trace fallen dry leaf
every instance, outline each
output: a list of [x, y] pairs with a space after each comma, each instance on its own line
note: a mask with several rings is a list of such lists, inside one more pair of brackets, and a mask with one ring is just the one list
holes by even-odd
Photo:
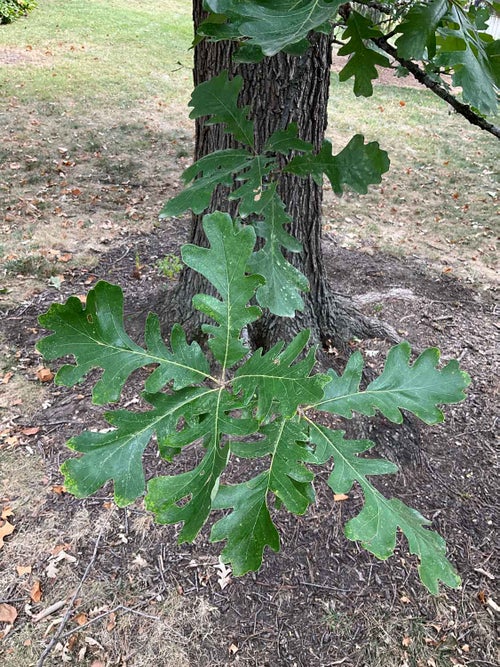
[[21, 433], [26, 436], [31, 436], [36, 435], [40, 431], [40, 427], [30, 427], [21, 430]]
[[66, 487], [63, 485], [53, 485], [51, 488], [51, 490], [55, 493], [59, 495], [61, 495], [66, 492]]
[[72, 258], [72, 254], [70, 253], [66, 253], [64, 254], [59, 256], [58, 259], [61, 262], [65, 263], [69, 262]]
[[12, 372], [8, 372], [3, 376], [2, 381], [3, 384], [7, 384], [13, 376], [15, 374]]
[[42, 368], [37, 369], [36, 374], [38, 378], [41, 382], [49, 382], [53, 379], [54, 375], [50, 369], [48, 368], [42, 367]]
[[3, 547], [4, 543], [4, 538], [9, 535], [13, 533], [15, 529], [15, 526], [10, 523], [6, 520], [0, 525], [0, 549]]
[[13, 510], [8, 506], [3, 509], [1, 514], [0, 517], [2, 520], [6, 520], [9, 517], [13, 516], [14, 514]]
[[80, 626], [81, 626], [85, 625], [88, 621], [88, 616], [84, 613], [83, 612], [78, 614], [72, 619]]
[[32, 571], [32, 565], [24, 566], [19, 565], [15, 567], [19, 576], [22, 576], [26, 574], [30, 574]]
[[229, 649], [228, 650], [230, 655], [233, 655], [237, 653], [239, 649], [233, 642], [229, 647]]
[[349, 496], [345, 494], [334, 494], [334, 500], [335, 502], [339, 502], [343, 501], [348, 500]]
[[412, 643], [412, 638], [408, 636], [404, 636], [402, 640], [402, 645], [405, 647], [409, 647]]
[[115, 628], [116, 624], [116, 616], [115, 612], [111, 612], [109, 616], [109, 619], [106, 625], [106, 629], [109, 633], [110, 632]]
[[40, 583], [37, 579], [33, 584], [30, 591], [30, 597], [33, 602], [37, 603], [41, 601], [42, 596], [42, 592]]
[[51, 551], [51, 554], [54, 556], [58, 555], [60, 552], [66, 549], [70, 548], [71, 545], [69, 543], [65, 543], [63, 544], [59, 544], [54, 547]]
[[4, 603], [0, 603], [0, 622], [8, 623], [9, 624], [13, 624], [18, 615], [17, 609], [11, 605]]

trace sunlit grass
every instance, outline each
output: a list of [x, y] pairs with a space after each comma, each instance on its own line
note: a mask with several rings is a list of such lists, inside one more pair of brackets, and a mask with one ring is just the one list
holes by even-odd
[[191, 79], [190, 69], [192, 57], [189, 48], [192, 38], [192, 25], [188, 3], [178, 0], [167, 0], [161, 3], [150, 0], [133, 3], [122, 0], [45, 0], [29, 17], [0, 28], [0, 50], [8, 54], [7, 64], [0, 65], [0, 89], [3, 97], [15, 97], [23, 103], [35, 99], [45, 101], [71, 100], [76, 105], [125, 105], [144, 96], [159, 96], [168, 99], [174, 96], [182, 98], [189, 90]]

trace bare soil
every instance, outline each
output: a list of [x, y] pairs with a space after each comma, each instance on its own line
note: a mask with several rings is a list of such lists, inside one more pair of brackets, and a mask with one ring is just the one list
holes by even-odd
[[[348, 244], [340, 229], [325, 228], [325, 251], [332, 284], [337, 291], [353, 295], [362, 311], [390, 322], [418, 348], [439, 345], [444, 360], [456, 357], [473, 378], [466, 403], [446, 409], [446, 425], [419, 429], [419, 455], [409, 462], [390, 425], [379, 419], [372, 435], [383, 453], [401, 463], [401, 473], [380, 485], [384, 493], [396, 495], [423, 513], [447, 540], [450, 555], [464, 581], [461, 589], [431, 597], [419, 583], [415, 564], [402, 542], [394, 559], [380, 563], [343, 537], [342, 527], [362, 501], [355, 491], [345, 502], [334, 502], [326, 484], [327, 472], [319, 474], [316, 504], [300, 519], [280, 512], [275, 516], [282, 535], [282, 554], [267, 553], [261, 572], [238, 579], [223, 576], [218, 563], [219, 545], [209, 545], [207, 528], [193, 545], [176, 545], [177, 527], [156, 527], [140, 501], [121, 511], [114, 507], [109, 485], [89, 500], [75, 500], [61, 486], [60, 463], [72, 453], [63, 444], [81, 430], [106, 427], [101, 410], [90, 403], [91, 381], [70, 389], [40, 381], [36, 371], [44, 365], [34, 347], [42, 332], [36, 318], [54, 302], [86, 292], [99, 278], [122, 285], [126, 296], [127, 326], [138, 338], [150, 304], [167, 296], [173, 281], [162, 278], [156, 263], [167, 254], [177, 254], [187, 235], [187, 220], [156, 221], [161, 203], [176, 190], [191, 149], [190, 126], [174, 128], [158, 103], [123, 121], [111, 119], [105, 132], [94, 117], [58, 127], [58, 113], [39, 109], [18, 116], [12, 100], [7, 129], [7, 148], [0, 172], [0, 193], [4, 200], [3, 236], [5, 265], [0, 343], [4, 358], [0, 388], [0, 509], [15, 528], [0, 548], [0, 604], [16, 608], [15, 623], [0, 622], [0, 657], [6, 667], [36, 665], [60, 623], [65, 627], [43, 664], [123, 667], [203, 665], [393, 667], [496, 666], [495, 622], [499, 601], [496, 583], [498, 559], [496, 499], [498, 492], [496, 437], [498, 310], [494, 300], [495, 284], [487, 266], [478, 261], [473, 284], [461, 275], [448, 255], [437, 266], [416, 234], [408, 256], [394, 256], [363, 240], [363, 230], [353, 225], [355, 244]], [[168, 469], [150, 450], [144, 456], [148, 475], [189, 470], [200, 453], [193, 448]], [[383, 341], [357, 342], [374, 368], [379, 368], [388, 345]], [[138, 401], [129, 382], [121, 404], [131, 407]], [[335, 351], [323, 351], [322, 361], [336, 363]], [[384, 232], [389, 238], [395, 231], [386, 223]], [[412, 225], [412, 208], [403, 213]]]

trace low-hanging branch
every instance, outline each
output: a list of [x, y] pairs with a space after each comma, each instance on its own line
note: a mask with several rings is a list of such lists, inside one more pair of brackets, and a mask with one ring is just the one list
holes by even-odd
[[465, 118], [472, 124], [500, 139], [500, 127], [493, 124], [477, 113], [468, 105], [460, 101], [427, 73], [415, 62], [401, 57], [397, 54], [397, 49], [390, 44], [385, 37], [372, 40], [376, 45], [390, 56], [396, 60], [400, 65], [406, 69], [421, 83], [450, 105], [454, 110]]

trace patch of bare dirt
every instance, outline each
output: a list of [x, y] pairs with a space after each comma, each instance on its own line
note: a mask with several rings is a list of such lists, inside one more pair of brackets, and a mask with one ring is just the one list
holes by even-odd
[[[447, 539], [450, 555], [464, 580], [461, 590], [430, 597], [419, 583], [415, 564], [402, 542], [394, 559], [380, 563], [343, 537], [342, 527], [362, 501], [355, 491], [346, 502], [333, 502], [324, 473], [318, 478], [317, 501], [304, 518], [278, 512], [276, 518], [282, 537], [282, 554], [267, 553], [261, 572], [236, 580], [218, 568], [219, 545], [209, 545], [207, 528], [193, 545], [176, 545], [177, 527], [156, 527], [140, 502], [124, 510], [113, 510], [110, 486], [87, 500], [77, 500], [63, 492], [58, 466], [70, 453], [63, 442], [83, 429], [104, 427], [100, 410], [90, 403], [91, 382], [72, 388], [47, 386], [42, 404], [27, 418], [23, 402], [3, 412], [1, 455], [7, 463], [0, 476], [2, 507], [11, 506], [16, 529], [0, 552], [3, 583], [0, 603], [15, 607], [19, 615], [0, 647], [6, 666], [35, 665], [67, 606], [37, 622], [32, 618], [57, 602], [66, 603], [91, 567], [70, 611], [62, 638], [45, 662], [53, 666], [70, 657], [77, 664], [131, 665], [211, 665], [359, 667], [495, 666], [496, 660], [494, 625], [498, 599], [496, 580], [498, 554], [495, 499], [498, 491], [495, 444], [497, 390], [494, 357], [498, 331], [498, 312], [490, 294], [475, 290], [452, 276], [429, 271], [425, 260], [349, 250], [329, 242], [326, 249], [331, 281], [337, 291], [353, 294], [364, 311], [390, 322], [420, 348], [438, 344], [445, 360], [456, 356], [474, 379], [466, 403], [446, 409], [446, 425], [420, 429], [421, 464], [405, 465], [397, 476], [380, 484], [383, 493], [396, 495], [422, 512]], [[41, 333], [35, 318], [53, 302], [84, 291], [99, 278], [122, 284], [126, 296], [128, 328], [139, 334], [148, 308], [166, 286], [154, 266], [158, 257], [177, 252], [186, 235], [186, 222], [172, 220], [167, 227], [128, 233], [91, 270], [80, 266], [65, 270], [59, 293], [49, 289], [32, 296], [22, 307], [5, 311], [2, 321], [4, 353], [10, 355], [9, 370], [38, 389], [36, 370], [41, 363], [33, 347]], [[189, 469], [200, 454], [193, 448], [172, 465], [160, 464], [152, 449], [145, 454], [147, 476], [158, 474], [158, 466], [170, 473]], [[380, 365], [387, 345], [381, 340], [360, 345], [375, 368]], [[43, 597], [36, 603], [30, 597], [34, 581], [40, 581]], [[17, 475], [34, 476], [29, 497]], [[129, 385], [121, 404], [134, 405], [134, 393]], [[375, 436], [384, 441], [384, 424], [378, 424]], [[18, 565], [30, 566], [30, 573], [19, 575]], [[398, 452], [384, 447], [383, 452], [398, 460]], [[55, 562], [62, 549], [69, 557]], [[17, 647], [24, 645], [23, 662]], [[8, 395], [10, 378], [2, 388]], [[51, 563], [57, 576], [49, 578]]]
[[51, 52], [49, 51], [43, 53], [38, 50], [32, 49], [34, 48], [28, 45], [25, 47], [12, 47], [0, 46], [0, 64], [3, 65], [24, 65], [23, 64], [44, 66], [51, 62]]

